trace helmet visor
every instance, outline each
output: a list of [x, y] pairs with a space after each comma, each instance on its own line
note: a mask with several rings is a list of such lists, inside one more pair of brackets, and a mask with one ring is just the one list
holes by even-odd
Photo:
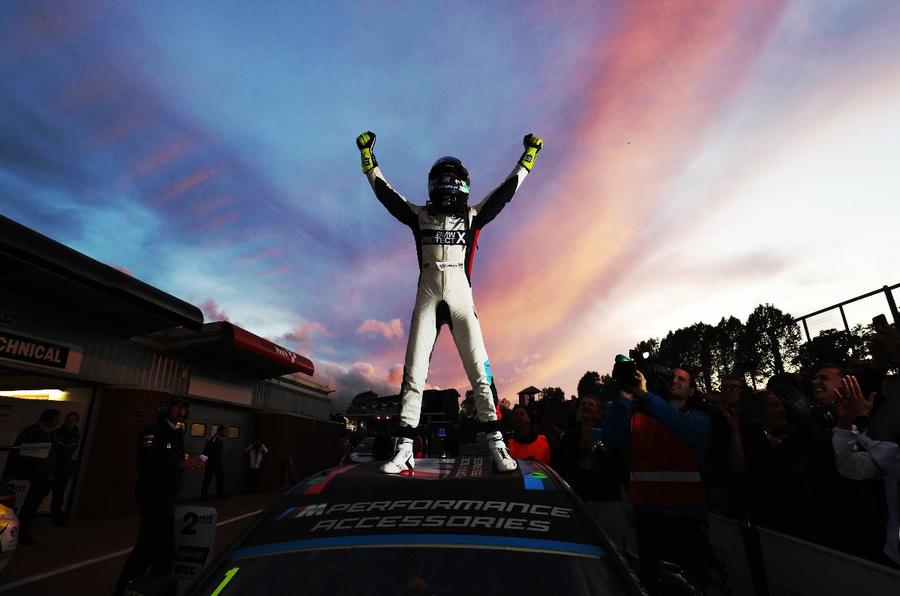
[[469, 184], [456, 176], [444, 174], [433, 178], [429, 180], [429, 196], [433, 199], [438, 199], [445, 196], [462, 196], [467, 198], [469, 191]]

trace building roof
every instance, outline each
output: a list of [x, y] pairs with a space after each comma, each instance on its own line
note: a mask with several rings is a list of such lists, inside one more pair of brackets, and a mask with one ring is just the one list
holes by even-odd
[[6, 290], [57, 308], [108, 337], [130, 338], [177, 326], [198, 330], [203, 325], [203, 316], [200, 309], [112, 267], [95, 260], [48, 237], [0, 215], [0, 285]]
[[309, 375], [314, 374], [314, 365], [310, 359], [225, 321], [204, 324], [199, 332], [183, 328], [168, 329], [151, 335], [155, 347], [163, 351], [172, 352], [189, 361], [200, 362], [239, 371], [250, 376], [261, 378], [273, 378], [292, 373], [303, 373]]
[[541, 390], [533, 386], [530, 386], [517, 392], [518, 395], [526, 394], [530, 395], [534, 395], [542, 392], [541, 391]]

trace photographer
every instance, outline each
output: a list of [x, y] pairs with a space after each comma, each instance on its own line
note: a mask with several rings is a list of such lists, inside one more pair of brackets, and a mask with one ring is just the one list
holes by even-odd
[[682, 368], [673, 369], [663, 398], [647, 390], [647, 380], [634, 361], [622, 356], [617, 356], [612, 375], [619, 387], [618, 397], [609, 405], [604, 424], [604, 435], [608, 448], [629, 463], [629, 497], [634, 508], [639, 555], [640, 576], [652, 593], [659, 591], [659, 561], [668, 561], [682, 566], [696, 586], [704, 586], [707, 575], [709, 548], [706, 532], [706, 497], [700, 474], [709, 444], [711, 428], [710, 419], [704, 412], [691, 409], [689, 399], [694, 393], [690, 372]]

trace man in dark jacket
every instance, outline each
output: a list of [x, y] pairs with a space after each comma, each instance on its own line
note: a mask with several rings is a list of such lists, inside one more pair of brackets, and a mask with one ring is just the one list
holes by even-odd
[[53, 476], [51, 509], [53, 526], [66, 526], [66, 514], [61, 511], [69, 480], [75, 467], [74, 456], [81, 437], [78, 425], [80, 417], [77, 412], [71, 412], [66, 415], [63, 425], [57, 430], [55, 448], [57, 452], [54, 457], [54, 471]]
[[224, 425], [217, 426], [214, 434], [206, 443], [203, 453], [207, 458], [205, 463], [204, 476], [201, 489], [201, 496], [204, 501], [209, 500], [208, 493], [209, 486], [213, 478], [215, 478], [216, 484], [216, 493], [218, 498], [224, 498], [224, 468], [223, 463], [225, 436]]
[[140, 515], [140, 525], [136, 544], [124, 565], [114, 594], [123, 594], [128, 582], [145, 574], [149, 565], [151, 575], [155, 575], [170, 572], [174, 557], [174, 507], [175, 497], [180, 487], [183, 471], [203, 468], [203, 462], [198, 458], [187, 458], [184, 449], [184, 420], [187, 414], [188, 402], [179, 398], [170, 398], [161, 406], [158, 420], [140, 432], [137, 446], [138, 480], [135, 491]]
[[22, 430], [15, 439], [14, 446], [20, 448], [10, 462], [8, 477], [27, 480], [31, 483], [23, 503], [18, 513], [19, 521], [19, 545], [29, 545], [35, 543], [30, 534], [31, 524], [37, 510], [52, 487], [55, 451], [54, 447], [55, 433], [60, 421], [61, 413], [58, 409], [46, 409], [42, 413], [38, 421]]

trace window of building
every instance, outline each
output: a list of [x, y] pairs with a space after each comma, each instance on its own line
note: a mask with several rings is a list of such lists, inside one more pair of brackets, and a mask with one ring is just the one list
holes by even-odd
[[202, 423], [192, 423], [190, 427], [190, 437], [204, 437], [206, 433], [207, 424]]
[[227, 437], [230, 439], [236, 439], [240, 437], [240, 428], [237, 426], [229, 426], [227, 430]]

